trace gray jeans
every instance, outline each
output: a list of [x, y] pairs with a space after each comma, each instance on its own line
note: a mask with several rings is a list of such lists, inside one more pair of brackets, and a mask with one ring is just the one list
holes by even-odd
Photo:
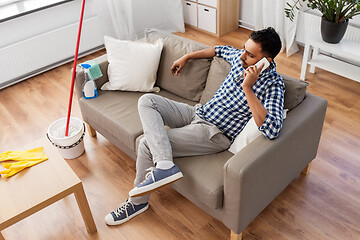
[[[156, 162], [161, 161], [173, 161], [173, 157], [181, 157], [210, 154], [220, 152], [228, 148], [231, 144], [230, 140], [214, 125], [198, 117], [195, 113], [195, 107], [168, 99], [158, 95], [152, 94], [145, 94], [138, 100], [138, 109], [144, 133], [144, 138], [142, 138], [139, 144], [136, 165], [137, 172], [134, 186], [136, 186], [144, 180], [148, 168], [155, 166]], [[138, 197], [132, 199], [135, 204], [145, 203], [149, 200], [150, 194], [144, 196]], [[165, 125], [171, 128], [166, 130]]]

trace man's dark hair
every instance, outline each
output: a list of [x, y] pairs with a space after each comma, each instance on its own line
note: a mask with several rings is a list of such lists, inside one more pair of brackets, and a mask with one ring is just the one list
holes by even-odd
[[251, 39], [255, 42], [260, 44], [262, 49], [262, 52], [268, 57], [272, 57], [270, 58], [274, 59], [280, 51], [282, 46], [280, 38], [274, 28], [270, 27], [267, 28], [262, 30], [257, 31], [253, 31], [250, 36], [250, 40]]

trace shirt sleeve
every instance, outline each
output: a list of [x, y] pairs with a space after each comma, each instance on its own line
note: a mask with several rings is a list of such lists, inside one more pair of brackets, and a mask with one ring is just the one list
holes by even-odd
[[273, 84], [267, 89], [264, 103], [264, 107], [268, 110], [268, 112], [262, 125], [258, 128], [267, 139], [275, 139], [279, 134], [283, 124], [283, 117], [284, 95], [284, 86], [279, 84]]
[[233, 62], [236, 58], [238, 54], [239, 50], [231, 46], [225, 45], [221, 46], [215, 46], [215, 56], [223, 58], [225, 60], [231, 64], [233, 63]]

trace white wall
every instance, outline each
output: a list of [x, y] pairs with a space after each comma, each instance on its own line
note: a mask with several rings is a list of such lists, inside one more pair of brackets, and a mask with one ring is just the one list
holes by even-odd
[[244, 28], [254, 29], [254, 1], [252, 0], [240, 0], [239, 18], [241, 26], [246, 27]]

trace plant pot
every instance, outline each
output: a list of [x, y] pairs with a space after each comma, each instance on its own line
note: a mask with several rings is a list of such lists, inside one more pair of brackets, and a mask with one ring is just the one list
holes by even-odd
[[341, 23], [330, 22], [328, 21], [324, 18], [322, 18], [321, 23], [321, 32], [322, 38], [325, 42], [335, 44], [340, 42], [344, 35], [346, 31], [348, 24], [348, 19], [345, 21]]

